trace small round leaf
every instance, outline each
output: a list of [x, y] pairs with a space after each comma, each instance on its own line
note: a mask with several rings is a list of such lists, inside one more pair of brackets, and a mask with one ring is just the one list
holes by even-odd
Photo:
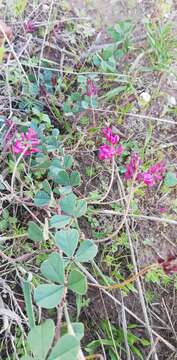
[[57, 232], [55, 236], [55, 240], [57, 245], [66, 255], [70, 257], [73, 256], [74, 253], [77, 247], [79, 239], [79, 232], [75, 229], [70, 229], [66, 230], [61, 230]]
[[50, 348], [52, 344], [55, 330], [55, 326], [53, 320], [49, 319], [40, 325], [36, 326], [34, 326], [30, 331], [28, 337], [28, 343], [33, 354], [38, 360], [43, 360], [45, 359]]
[[43, 231], [35, 222], [31, 221], [28, 224], [28, 235], [29, 239], [35, 242], [38, 242], [43, 241], [44, 237], [43, 236]]
[[78, 294], [82, 295], [86, 293], [87, 289], [87, 282], [86, 278], [84, 274], [77, 270], [74, 270], [70, 272], [68, 279], [68, 288]]
[[39, 285], [34, 291], [34, 297], [37, 304], [37, 305], [47, 309], [50, 309], [58, 305], [61, 301], [63, 297], [64, 293], [64, 285], [46, 284], [42, 284], [44, 285]]
[[78, 340], [75, 336], [71, 335], [63, 335], [65, 336], [61, 337], [57, 344], [53, 347], [52, 351], [48, 359], [49, 360], [76, 360], [78, 355], [79, 349], [80, 344]]
[[69, 224], [72, 218], [70, 216], [64, 215], [55, 215], [51, 217], [50, 222], [50, 227], [53, 228], [53, 227], [57, 229], [60, 228], [62, 228]]
[[64, 284], [64, 267], [63, 260], [59, 254], [57, 253], [53, 253], [48, 256], [47, 260], [44, 261], [41, 266], [41, 272], [47, 279], [57, 283]]
[[82, 262], [89, 262], [93, 260], [97, 253], [98, 249], [98, 247], [90, 240], [86, 240], [82, 242], [79, 248], [76, 253], [75, 258], [77, 261]]

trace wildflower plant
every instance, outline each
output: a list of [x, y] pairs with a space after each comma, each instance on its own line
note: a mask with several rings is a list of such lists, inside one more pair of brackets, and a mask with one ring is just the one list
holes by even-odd
[[40, 151], [38, 147], [40, 144], [40, 140], [39, 140], [36, 132], [33, 128], [29, 128], [25, 135], [23, 132], [16, 138], [16, 139], [13, 146], [12, 145], [12, 150], [14, 154], [19, 154], [30, 155], [34, 153], [38, 153]]
[[113, 159], [113, 157], [117, 156], [121, 156], [121, 155], [123, 151], [123, 147], [121, 144], [117, 145], [119, 143], [120, 139], [120, 138], [118, 135], [114, 134], [113, 133], [112, 129], [109, 127], [105, 127], [102, 132], [107, 141], [110, 145], [106, 144], [104, 144], [99, 147], [99, 151], [98, 156], [100, 160], [105, 160], [109, 159], [109, 160]]
[[[40, 18], [35, 10], [35, 4], [29, 4], [29, 14], [26, 10], [27, 0], [16, 1], [16, 17], [20, 15], [19, 21], [12, 21], [15, 45], [11, 36], [3, 37], [2, 62], [1, 91], [5, 106], [5, 115], [0, 117], [0, 138], [3, 164], [0, 179], [1, 204], [0, 235], [2, 266], [3, 288], [8, 280], [10, 266], [15, 276], [12, 282], [10, 274], [10, 297], [0, 293], [3, 313], [1, 334], [7, 335], [12, 343], [11, 349], [15, 354], [7, 353], [8, 359], [15, 356], [22, 360], [86, 360], [81, 343], [85, 328], [81, 310], [86, 306], [94, 305], [91, 290], [87, 298], [89, 287], [107, 296], [134, 316], [124, 305], [124, 295], [138, 295], [133, 283], [141, 276], [160, 272], [167, 278], [177, 272], [176, 254], [161, 258], [137, 271], [136, 262], [138, 258], [134, 252], [134, 241], [140, 218], [166, 222], [166, 214], [172, 206], [165, 202], [166, 196], [155, 202], [154, 210], [160, 214], [158, 218], [150, 211], [151, 217], [141, 213], [147, 196], [167, 191], [172, 192], [177, 184], [175, 165], [171, 165], [169, 170], [166, 162], [146, 158], [153, 128], [151, 125], [143, 151], [132, 135], [129, 140], [116, 128], [131, 111], [130, 123], [133, 116], [144, 121], [144, 115], [139, 116], [136, 108], [139, 91], [143, 91], [143, 70], [140, 83], [131, 75], [138, 72], [139, 62], [143, 63], [147, 51], [139, 58], [138, 47], [133, 45], [133, 26], [131, 21], [122, 21], [109, 28], [110, 43], [99, 45], [96, 53], [89, 40], [89, 30], [85, 41], [84, 34], [86, 18], [76, 21], [73, 15], [64, 17], [65, 11], [48, 2], [40, 7]], [[90, 354], [88, 358], [102, 358], [94, 352], [104, 347], [105, 356], [112, 358], [119, 357], [118, 351], [125, 359], [129, 351], [141, 359], [142, 346], [149, 346], [149, 341], [132, 333], [123, 313], [124, 330], [112, 325], [111, 320], [101, 321], [98, 326], [99, 341], [95, 339], [83, 349]], [[108, 113], [119, 115], [114, 124], [106, 125], [100, 132], [100, 143], [95, 138], [101, 122]], [[15, 337], [16, 333], [14, 323], [16, 319], [23, 339], [19, 355]], [[121, 301], [112, 293], [115, 289], [122, 289]], [[104, 179], [104, 164], [111, 171], [106, 171], [106, 180], [110, 176], [109, 184]], [[162, 68], [158, 53], [155, 69]], [[156, 350], [152, 343], [146, 354]], [[161, 158], [162, 150], [156, 153], [156, 159]], [[171, 213], [168, 222], [176, 223]], [[146, 106], [152, 105], [146, 95]], [[103, 244], [98, 255], [98, 242]], [[22, 28], [24, 36], [17, 39]], [[155, 94], [148, 84], [149, 94]], [[6, 314], [12, 316], [12, 321], [7, 320]], [[130, 253], [134, 264], [128, 262]], [[144, 239], [143, 246], [152, 239]], [[136, 226], [130, 226], [132, 217]], [[85, 234], [85, 221], [89, 231]], [[89, 54], [89, 58], [85, 57], [85, 49]], [[18, 299], [20, 283], [22, 291]], [[93, 31], [90, 39], [93, 45]], [[106, 101], [110, 105], [107, 112]], [[93, 160], [90, 161], [90, 148]], [[108, 336], [103, 340], [100, 335]], [[138, 53], [132, 55], [132, 49]], [[15, 305], [11, 312], [13, 300]], [[146, 311], [144, 301], [142, 308]], [[95, 152], [98, 156], [95, 162]]]
[[[81, 180], [79, 172], [72, 170], [73, 162], [73, 157], [65, 152], [62, 145], [59, 132], [55, 129], [49, 131], [48, 135], [45, 135], [40, 127], [31, 127], [25, 132], [17, 133], [13, 142], [12, 151], [15, 156], [21, 155], [17, 158], [23, 161], [23, 156], [28, 164], [32, 160], [33, 172], [42, 168], [46, 178], [42, 183], [40, 189], [35, 191], [33, 202], [35, 207], [42, 211], [45, 210], [51, 215], [38, 223], [32, 220], [28, 222], [28, 239], [37, 244], [43, 246], [48, 242], [53, 249], [47, 258], [42, 263], [40, 269], [43, 278], [43, 282], [35, 287], [33, 294], [35, 303], [40, 307], [47, 309], [60, 308], [63, 313], [65, 308], [65, 315], [68, 326], [68, 333], [58, 341], [54, 347], [52, 347], [52, 341], [54, 334], [54, 324], [52, 320], [48, 320], [38, 326], [35, 317], [33, 307], [29, 299], [31, 288], [26, 294], [26, 281], [22, 279], [22, 285], [26, 302], [27, 313], [31, 330], [29, 334], [28, 340], [30, 348], [30, 354], [21, 358], [24, 360], [30, 358], [35, 360], [38, 353], [43, 354], [42, 359], [52, 360], [61, 355], [61, 360], [65, 359], [63, 352], [68, 351], [71, 360], [75, 360], [77, 355], [82, 352], [80, 346], [80, 341], [75, 332], [75, 324], [70, 325], [69, 314], [66, 315], [67, 299], [68, 293], [72, 292], [77, 296], [82, 296], [86, 294], [88, 286], [87, 279], [83, 270], [87, 264], [92, 262], [97, 253], [97, 247], [92, 240], [83, 238], [78, 223], [78, 219], [86, 213], [87, 207], [86, 201], [78, 198], [74, 193], [74, 189], [81, 184]], [[48, 346], [46, 343], [46, 350], [39, 348], [34, 337], [42, 337], [41, 341], [46, 341], [43, 337], [47, 332]], [[47, 223], [47, 233], [46, 230], [46, 221]]]

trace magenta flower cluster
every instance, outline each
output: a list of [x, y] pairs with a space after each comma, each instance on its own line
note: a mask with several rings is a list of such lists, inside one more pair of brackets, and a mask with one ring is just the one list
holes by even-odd
[[28, 21], [24, 23], [24, 27], [26, 32], [29, 33], [34, 33], [36, 31], [36, 27], [34, 22], [32, 20], [28, 20]]
[[164, 161], [161, 161], [153, 165], [147, 170], [144, 172], [138, 171], [139, 166], [142, 162], [138, 155], [137, 154], [133, 154], [130, 160], [129, 164], [127, 164], [126, 170], [125, 174], [124, 174], [127, 180], [132, 179], [136, 171], [137, 175], [136, 179], [138, 182], [142, 182], [149, 187], [153, 186], [163, 179], [163, 177], [166, 171], [166, 167]]
[[144, 172], [143, 176], [144, 182], [146, 185], [150, 187], [155, 185], [155, 184], [163, 179], [163, 175], [164, 175], [166, 171], [166, 167], [164, 161], [160, 161], [152, 166], [145, 172]]
[[174, 273], [177, 273], [177, 254], [173, 254], [175, 255], [171, 255], [165, 260], [164, 260], [161, 258], [158, 259], [158, 262], [162, 267], [164, 271], [167, 275], [170, 275]]
[[24, 152], [24, 155], [30, 155], [34, 153], [36, 153], [40, 151], [37, 146], [40, 144], [40, 140], [38, 139], [37, 134], [34, 129], [30, 128], [29, 128], [25, 135], [23, 132], [21, 133], [19, 138], [17, 139], [16, 140], [12, 148], [13, 152], [16, 154], [20, 154]]
[[112, 129], [109, 127], [107, 127], [102, 130], [103, 135], [106, 139], [111, 145], [105, 144], [101, 145], [99, 149], [99, 153], [98, 156], [100, 160], [104, 160], [111, 159], [115, 156], [119, 156], [122, 154], [123, 150], [123, 148], [121, 144], [120, 144], [116, 147], [120, 139], [118, 135], [113, 134]]
[[[134, 154], [132, 154], [130, 161], [127, 165], [126, 167], [126, 171], [125, 174], [124, 174], [127, 180], [132, 179], [135, 173], [136, 171], [137, 173], [140, 164], [142, 163], [140, 158], [139, 157], [135, 152]], [[137, 175], [138, 180], [140, 180], [141, 176], [141, 175], [139, 172]]]

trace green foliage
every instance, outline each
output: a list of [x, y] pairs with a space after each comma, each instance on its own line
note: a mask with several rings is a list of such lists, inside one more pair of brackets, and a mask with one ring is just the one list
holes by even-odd
[[26, 6], [27, 6], [28, 0], [16, 0], [14, 1], [12, 6], [15, 12], [15, 15], [18, 16], [22, 15], [25, 10]]
[[58, 228], [63, 228], [70, 223], [72, 218], [70, 216], [64, 215], [55, 215], [51, 217], [50, 222], [50, 227], [53, 228], [60, 229]]
[[176, 56], [175, 55], [177, 44], [176, 40], [173, 35], [171, 23], [167, 22], [164, 24], [153, 22], [153, 23], [148, 20], [146, 20], [145, 25], [147, 35], [147, 39], [148, 39], [151, 51], [150, 52], [150, 56], [151, 62], [155, 70], [167, 70]]
[[2, 62], [4, 57], [5, 51], [5, 47], [4, 46], [0, 46], [0, 65]]
[[[126, 357], [126, 351], [123, 346], [124, 342], [124, 335], [123, 331], [120, 327], [112, 325], [109, 321], [105, 320], [104, 320], [100, 322], [100, 327], [104, 336], [98, 340], [94, 340], [89, 343], [86, 348], [86, 350], [89, 354], [93, 354], [97, 351], [98, 347], [103, 346], [107, 349], [109, 356], [111, 360], [116, 360], [117, 358], [117, 352], [121, 350], [125, 355]], [[142, 353], [139, 348], [141, 346], [145, 347], [149, 345], [149, 341], [141, 337], [139, 337], [133, 334], [133, 332], [128, 331], [127, 338], [129, 346], [131, 350], [135, 355], [136, 353], [137, 359], [143, 360], [144, 358]], [[137, 324], [132, 327], [137, 327]]]
[[98, 250], [96, 245], [90, 240], [86, 240], [82, 242], [79, 248], [76, 253], [75, 257], [76, 261], [83, 262], [89, 262], [93, 260], [96, 255]]
[[[8, 122], [11, 118], [0, 117], [0, 135], [2, 158], [5, 162], [0, 180], [0, 189], [2, 201], [2, 209], [0, 223], [0, 232], [9, 232], [1, 237], [2, 255], [14, 257], [16, 250], [20, 257], [23, 252], [34, 253], [30, 260], [12, 267], [16, 277], [21, 279], [25, 305], [24, 312], [28, 319], [29, 333], [26, 345], [21, 331], [19, 350], [14, 351], [13, 358], [23, 356], [22, 360], [77, 360], [80, 349], [80, 341], [84, 334], [84, 325], [78, 322], [80, 315], [93, 299], [87, 297], [88, 282], [86, 273], [94, 271], [101, 283], [109, 285], [124, 281], [128, 271], [133, 272], [132, 264], [129, 260], [129, 244], [127, 233], [123, 230], [107, 244], [100, 247], [97, 263], [93, 261], [97, 254], [98, 248], [95, 243], [84, 235], [85, 221], [90, 228], [89, 236], [98, 239], [112, 233], [117, 228], [126, 209], [126, 202], [130, 204], [128, 215], [143, 215], [144, 206], [149, 193], [153, 195], [153, 188], [149, 189], [135, 181], [131, 190], [131, 180], [127, 183], [124, 177], [126, 166], [132, 153], [138, 153], [146, 165], [140, 164], [141, 169], [153, 161], [154, 150], [150, 148], [155, 126], [148, 125], [143, 138], [136, 134], [138, 141], [134, 140], [128, 125], [130, 116], [134, 124], [141, 120], [142, 127], [144, 120], [137, 117], [139, 110], [148, 110], [139, 107], [138, 97], [145, 85], [142, 77], [136, 78], [139, 73], [139, 61], [148, 54], [153, 69], [160, 71], [169, 69], [172, 62], [175, 58], [176, 42], [173, 38], [171, 28], [167, 22], [162, 26], [158, 21], [153, 23], [147, 21], [146, 28], [149, 48], [141, 53], [139, 47], [133, 47], [133, 35], [134, 25], [130, 20], [120, 21], [108, 29], [109, 39], [103, 47], [96, 46], [100, 51], [93, 53], [94, 47], [89, 50], [89, 57], [80, 62], [79, 56], [91, 45], [89, 37], [84, 45], [83, 34], [87, 32], [85, 19], [81, 25], [79, 20], [62, 24], [62, 36], [68, 38], [67, 57], [59, 70], [56, 61], [50, 59], [50, 51], [45, 51], [40, 60], [38, 54], [32, 57], [20, 56], [17, 67], [15, 61], [8, 62], [8, 73], [2, 74], [1, 85], [2, 95], [5, 88], [5, 95], [13, 93], [12, 104], [14, 128], [12, 135], [8, 133]], [[88, 344], [86, 351], [91, 354], [104, 347], [107, 357], [112, 360], [117, 360], [119, 352], [126, 359], [124, 332], [120, 327], [108, 321], [101, 321], [96, 330], [99, 335], [98, 339]], [[123, 154], [115, 159], [114, 179], [111, 179], [111, 161], [99, 161], [97, 155], [102, 135], [100, 128], [108, 125], [119, 132], [126, 130], [120, 140], [123, 147]], [[20, 133], [26, 132], [30, 127], [34, 128], [40, 143], [38, 153], [20, 157], [12, 151], [16, 136], [20, 138]], [[146, 339], [138, 337], [137, 324], [128, 324], [127, 340], [132, 354], [138, 359], [143, 359], [143, 349], [150, 344]], [[34, 22], [37, 17], [35, 0], [30, 4], [25, 0], [8, 1], [12, 6], [11, 12], [20, 17], [20, 22], [29, 20], [27, 4], [35, 11]], [[147, 283], [166, 286], [171, 283], [171, 278], [159, 269], [153, 269], [144, 276]], [[177, 182], [176, 175], [173, 171], [166, 173], [164, 184], [155, 193], [154, 202], [162, 192], [173, 193]], [[37, 33], [41, 42], [47, 29], [49, 40], [56, 36], [57, 27], [49, 26], [49, 29], [37, 22]], [[132, 282], [122, 289], [122, 296], [128, 296], [130, 291], [138, 293]], [[88, 97], [88, 80], [92, 80], [97, 92], [93, 95]], [[69, 306], [72, 298], [72, 323], [67, 312], [67, 301]], [[55, 24], [57, 7], [51, 13], [50, 24]], [[36, 326], [36, 320], [52, 317], [55, 321], [49, 320]], [[9, 274], [8, 266], [12, 263], [4, 258], [3, 265]], [[22, 231], [20, 224], [23, 220], [23, 238], [14, 240]], [[154, 296], [149, 292], [145, 295], [150, 304]], [[176, 203], [172, 201], [170, 209], [177, 212]], [[120, 195], [117, 187], [118, 173], [121, 178], [120, 184]], [[0, 49], [0, 63], [3, 59], [4, 45]], [[17, 312], [24, 311], [18, 299]], [[13, 190], [9, 180], [11, 173], [14, 178]], [[12, 137], [9, 142], [4, 140], [4, 134]], [[156, 158], [161, 158], [163, 146], [161, 152], [157, 151]], [[121, 217], [112, 215], [111, 210], [115, 210]], [[100, 264], [107, 274], [105, 276], [99, 268]], [[85, 180], [86, 186], [81, 187], [81, 179]], [[26, 281], [20, 274], [29, 275]], [[133, 189], [133, 198], [129, 199], [129, 195]], [[106, 194], [109, 184], [109, 176], [111, 189]], [[35, 34], [28, 34], [29, 41]], [[150, 245], [145, 238], [143, 245]], [[72, 29], [72, 35], [69, 39], [69, 29]], [[174, 106], [172, 116], [176, 116]], [[79, 198], [84, 187], [84, 195]], [[87, 210], [87, 201], [91, 203]], [[57, 331], [60, 335], [57, 342]], [[28, 16], [25, 20], [23, 14]]]
[[36, 358], [40, 360], [44, 360], [45, 359], [52, 344], [53, 339], [54, 335], [54, 329], [55, 331], [54, 323], [51, 319], [47, 320], [42, 324], [38, 326], [33, 327], [28, 336], [28, 343], [30, 347], [31, 351]]
[[39, 285], [34, 291], [34, 298], [38, 306], [40, 306], [46, 308], [46, 309], [50, 309], [56, 306], [61, 303], [62, 299], [64, 295], [64, 285], [46, 284], [42, 284], [44, 285]]
[[79, 270], [75, 269], [71, 269], [68, 275], [67, 283], [65, 283], [65, 272], [64, 268], [66, 267], [70, 268], [73, 260], [76, 265], [79, 265], [79, 262], [88, 262], [92, 260], [96, 256], [97, 250], [97, 246], [90, 240], [86, 240], [82, 242], [77, 251], [76, 250], [79, 240], [79, 232], [75, 229], [70, 229], [66, 230], [61, 230], [56, 233], [55, 237], [56, 243], [60, 250], [61, 250], [69, 257], [69, 261], [64, 264], [64, 260], [58, 253], [54, 253], [50, 254], [46, 260], [42, 263], [41, 268], [41, 272], [45, 278], [53, 282], [62, 285], [50, 284], [46, 284], [40, 285], [36, 288], [34, 292], [34, 296], [35, 300], [38, 305], [48, 309], [52, 308], [60, 304], [63, 298], [65, 291], [65, 287], [74, 292], [81, 295], [85, 294], [87, 290], [87, 280], [85, 276]]
[[1, 212], [0, 228], [0, 232], [2, 232], [6, 231], [15, 226], [17, 219], [11, 216], [10, 215], [8, 210], [7, 209], [3, 209], [2, 214]]
[[[116, 73], [116, 69], [118, 61], [120, 61], [125, 54], [132, 48], [132, 36], [133, 26], [130, 20], [125, 21], [120, 21], [116, 24], [108, 29], [108, 33], [111, 37], [113, 41], [113, 44], [111, 44], [102, 50], [101, 54], [94, 54], [93, 59], [94, 65], [100, 67], [101, 71], [108, 72]], [[110, 99], [118, 95], [122, 92], [126, 90], [126, 86], [120, 86], [112, 90], [106, 94], [107, 98]], [[126, 77], [125, 82], [126, 84]]]
[[74, 217], [79, 217], [83, 216], [86, 212], [87, 208], [87, 202], [84, 200], [78, 200], [75, 194], [71, 193], [67, 195], [66, 195], [64, 199], [60, 200], [60, 202], [61, 210], [65, 213]]
[[87, 289], [87, 282], [85, 277], [81, 272], [77, 270], [72, 270], [74, 271], [71, 271], [68, 278], [68, 282], [67, 285], [69, 289], [75, 292], [80, 295], [84, 295], [86, 293]]
[[130, 20], [126, 20], [124, 21], [120, 21], [116, 24], [108, 29], [108, 33], [112, 38], [116, 44], [120, 49], [120, 44], [124, 53], [128, 52], [131, 49], [132, 45], [132, 39], [133, 25], [131, 21]]
[[153, 283], [158, 285], [162, 285], [166, 286], [171, 283], [171, 278], [167, 275], [164, 272], [162, 268], [157, 267], [157, 268], [152, 269], [146, 273], [145, 278], [146, 282]]
[[77, 332], [77, 336], [76, 337], [72, 335], [67, 334], [61, 337], [57, 343], [52, 347], [54, 335], [55, 328], [53, 320], [45, 320], [45, 322], [38, 326], [33, 327], [33, 329], [29, 332], [27, 340], [32, 354], [34, 356], [27, 355], [23, 356], [20, 360], [58, 360], [56, 359], [65, 360], [76, 360], [77, 355], [79, 351], [80, 346], [78, 337], [78, 335], [80, 339], [82, 336], [82, 330], [79, 324], [75, 324], [75, 328]]
[[64, 264], [63, 259], [60, 255], [59, 253], [53, 253], [48, 256], [47, 260], [44, 261], [41, 266], [41, 272], [43, 275], [43, 276], [47, 278], [47, 279], [60, 284], [64, 284]]
[[75, 229], [70, 229], [66, 230], [60, 230], [60, 231], [56, 233], [55, 238], [56, 243], [59, 248], [68, 256], [71, 257], [73, 256], [78, 244], [79, 238], [79, 232]]
[[43, 240], [44, 239], [43, 235], [43, 231], [35, 222], [31, 221], [28, 224], [28, 235], [29, 239], [35, 241], [35, 242], [39, 242]]
[[39, 207], [42, 207], [48, 205], [50, 200], [50, 196], [44, 191], [41, 191], [37, 192], [37, 193], [34, 199], [34, 204]]
[[30, 281], [23, 279], [22, 280], [22, 288], [24, 296], [25, 303], [26, 307], [27, 316], [28, 316], [29, 325], [31, 329], [35, 326], [35, 319], [33, 306], [32, 302], [32, 298], [31, 293], [32, 293], [31, 289], [31, 285]]
[[164, 182], [167, 187], [173, 187], [177, 185], [177, 177], [176, 173], [170, 172], [169, 171], [166, 175], [165, 180], [165, 182]]
[[64, 335], [59, 341], [53, 348], [48, 360], [55, 360], [59, 359], [64, 360], [76, 360], [79, 349], [79, 342], [76, 337], [75, 337], [71, 335]]

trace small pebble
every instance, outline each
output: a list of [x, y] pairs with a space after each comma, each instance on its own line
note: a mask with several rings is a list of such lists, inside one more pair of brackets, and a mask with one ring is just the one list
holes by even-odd
[[167, 104], [169, 107], [173, 107], [176, 106], [176, 100], [174, 96], [170, 96], [170, 94], [167, 98]]
[[151, 99], [151, 95], [149, 93], [145, 92], [144, 92], [140, 94], [140, 98], [143, 102], [148, 103], [149, 103]]

